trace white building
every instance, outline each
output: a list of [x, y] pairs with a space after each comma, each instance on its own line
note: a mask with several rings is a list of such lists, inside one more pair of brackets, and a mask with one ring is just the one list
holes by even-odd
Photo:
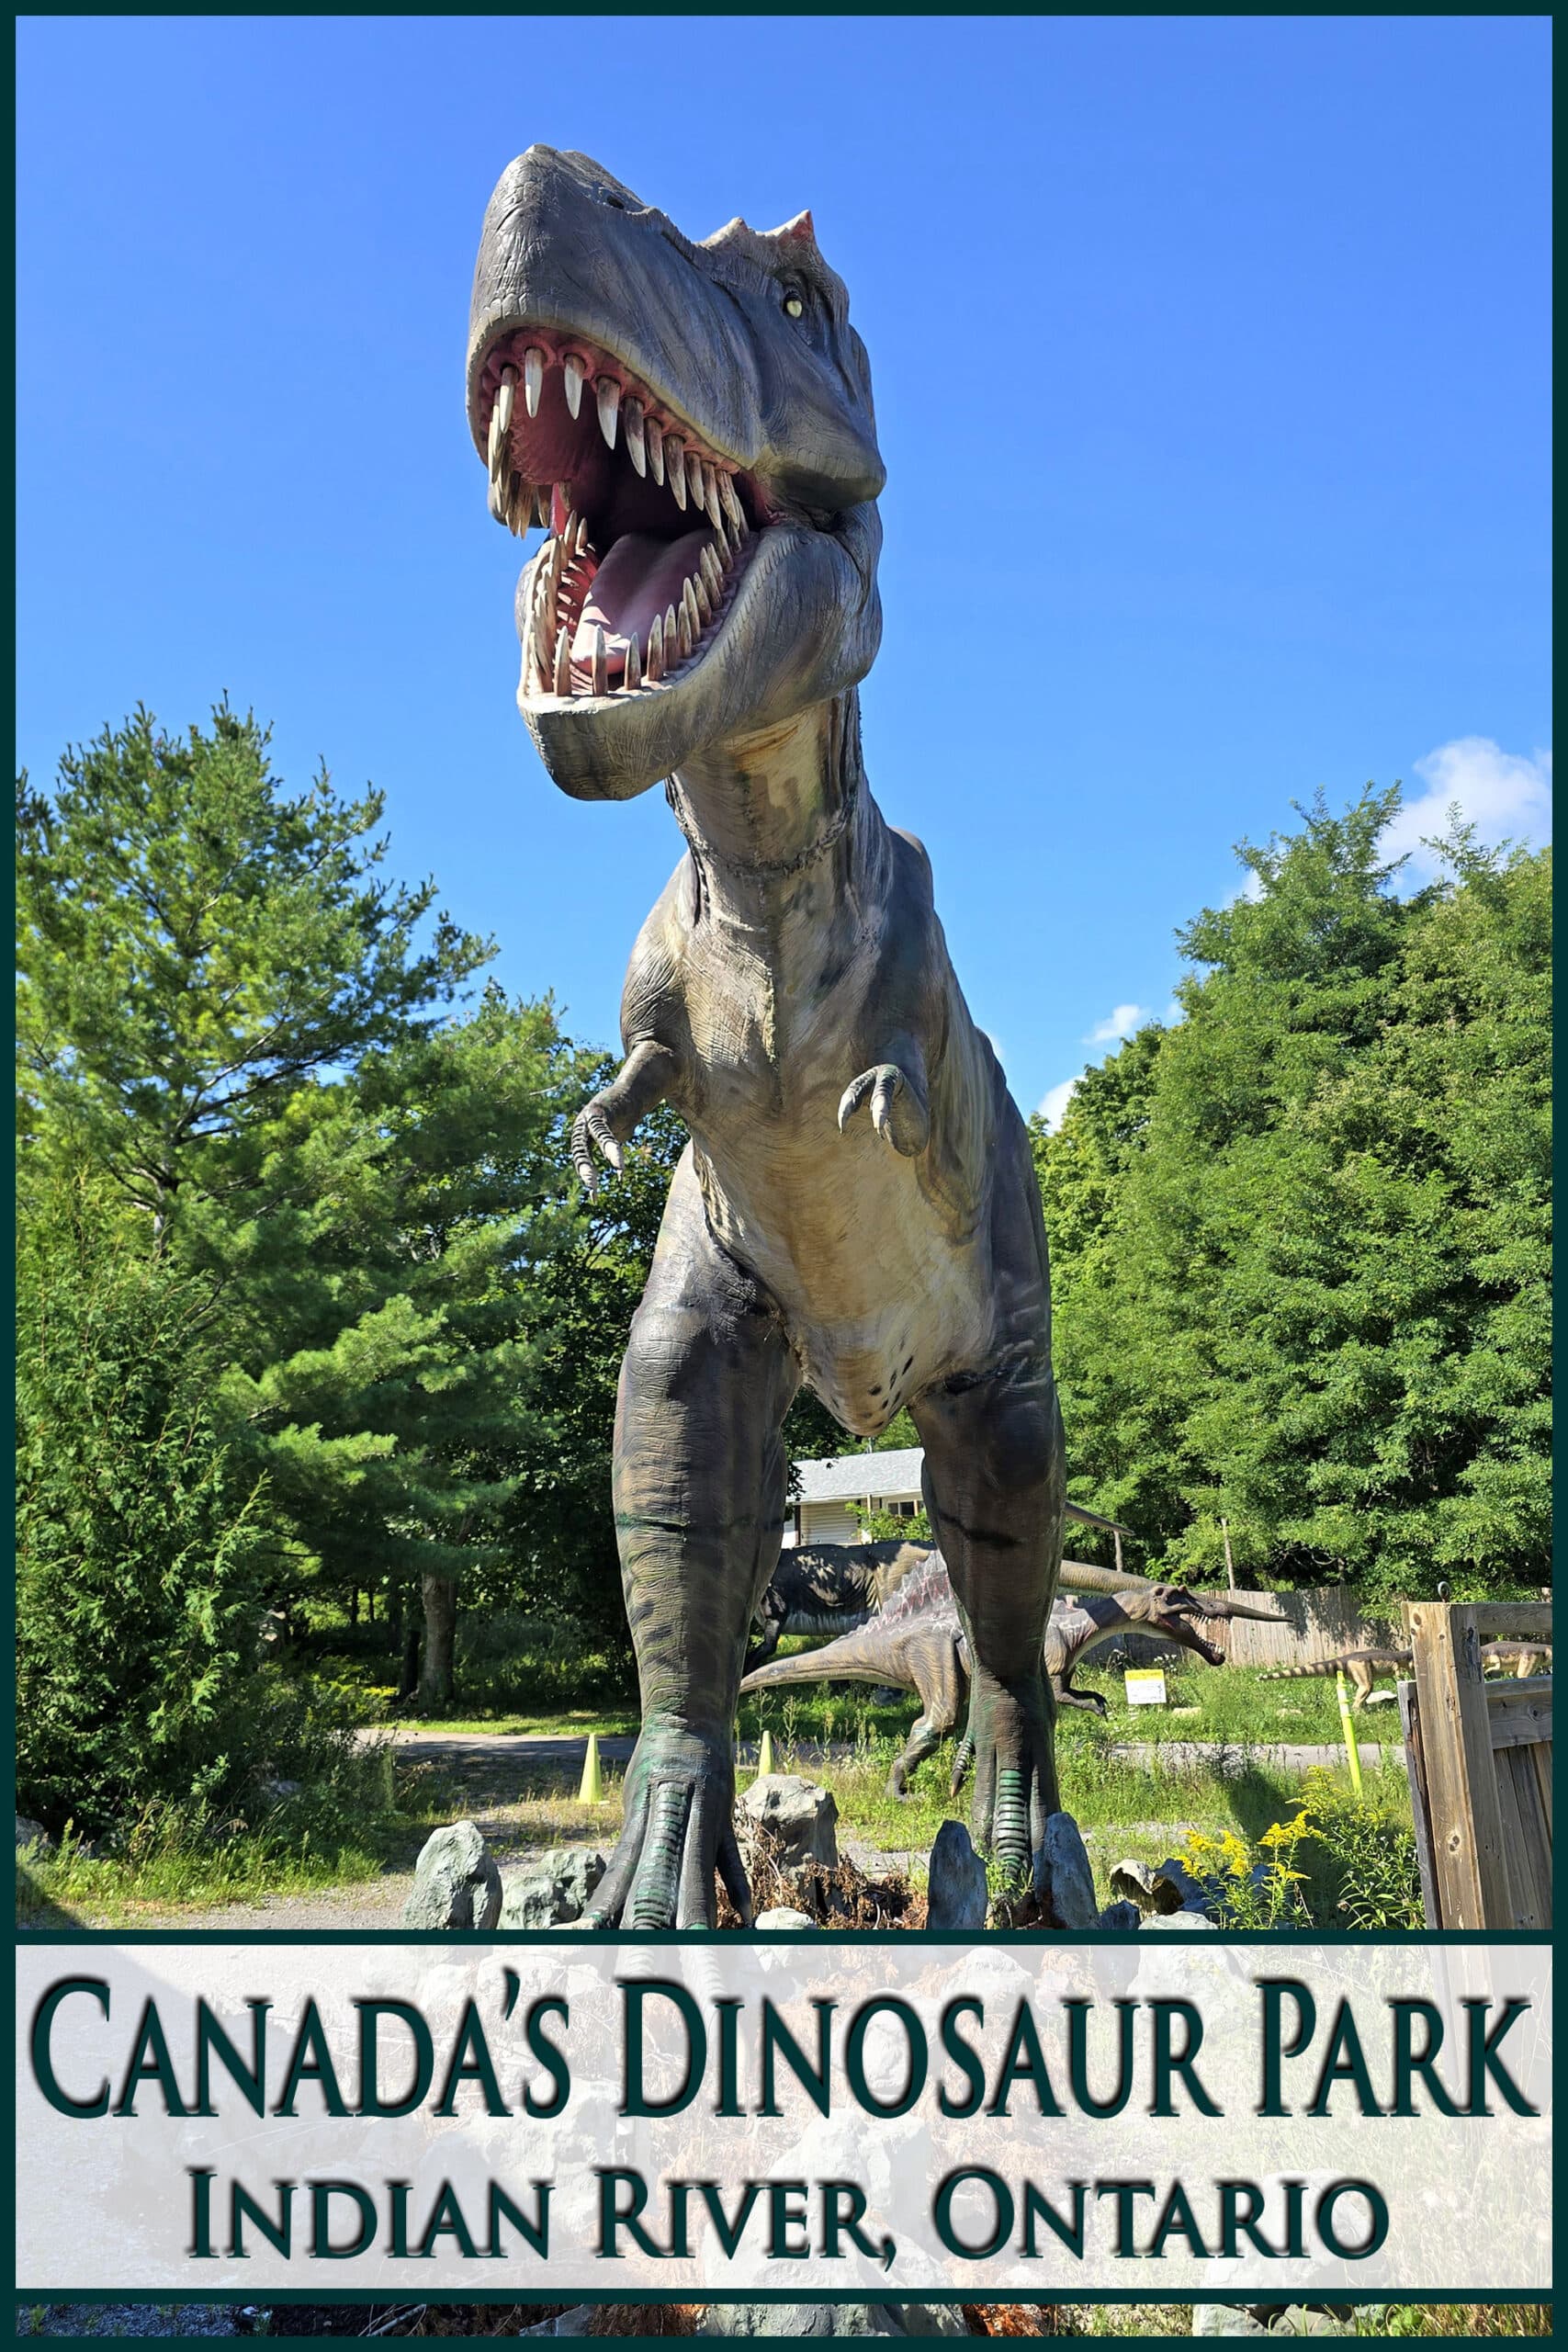
[[[856, 1544], [865, 1540], [863, 1519], [869, 1511], [890, 1511], [900, 1518], [912, 1518], [923, 1506], [921, 1480], [923, 1447], [875, 1453], [861, 1452], [842, 1456], [798, 1462], [795, 1466], [794, 1488], [781, 1543], [787, 1548], [801, 1544]], [[1117, 1570], [1123, 1568], [1123, 1541], [1133, 1531], [1083, 1506], [1069, 1502], [1064, 1506], [1066, 1520], [1112, 1535]]]
[[795, 1490], [782, 1541], [786, 1547], [798, 1544], [857, 1544], [863, 1540], [863, 1518], [867, 1511], [888, 1510], [902, 1518], [911, 1518], [921, 1506], [922, 1447], [802, 1461], [795, 1465]]

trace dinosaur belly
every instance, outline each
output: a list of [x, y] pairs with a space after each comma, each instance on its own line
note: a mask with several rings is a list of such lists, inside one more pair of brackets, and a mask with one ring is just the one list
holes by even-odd
[[753, 1120], [745, 1127], [743, 1146], [698, 1135], [697, 1167], [713, 1230], [728, 1252], [757, 1273], [779, 1304], [813, 1388], [845, 1427], [858, 1435], [878, 1435], [905, 1403], [938, 1376], [984, 1360], [991, 1324], [986, 1250], [978, 1237], [957, 1245], [909, 1160], [902, 1159], [868, 1128], [838, 1132], [835, 1098], [801, 1120]]

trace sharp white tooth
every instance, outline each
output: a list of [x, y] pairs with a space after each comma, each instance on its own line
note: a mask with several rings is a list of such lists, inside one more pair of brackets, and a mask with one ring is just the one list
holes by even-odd
[[656, 616], [649, 629], [647, 654], [647, 677], [649, 684], [659, 683], [663, 673], [663, 630], [662, 616]]
[[639, 477], [646, 476], [648, 463], [642, 407], [639, 402], [628, 398], [623, 405], [622, 418], [626, 447], [634, 467]]
[[625, 663], [622, 684], [624, 691], [634, 691], [641, 685], [641, 676], [638, 640], [635, 633], [626, 640]]
[[555, 651], [553, 684], [554, 692], [558, 696], [570, 697], [571, 690], [570, 639], [564, 626], [558, 634]]
[[586, 378], [586, 364], [575, 354], [568, 353], [563, 356], [563, 374], [565, 396], [570, 413], [574, 420], [579, 416], [583, 385]]
[[723, 570], [714, 547], [711, 543], [702, 548], [700, 560], [702, 570], [712, 595], [716, 600], [722, 592], [723, 579]]
[[543, 350], [535, 345], [525, 349], [523, 359], [525, 398], [527, 414], [531, 418], [537, 416], [541, 394], [546, 356]]
[[581, 558], [588, 548], [588, 534], [585, 514], [578, 514], [574, 520], [573, 553]]
[[697, 614], [704, 628], [711, 618], [714, 607], [712, 597], [705, 576], [700, 570], [691, 577], [687, 583], [694, 597]]
[[488, 464], [492, 476], [502, 476], [508, 446], [508, 436], [502, 422], [499, 401], [492, 411], [489, 430], [488, 447]]
[[706, 509], [716, 525], [721, 521], [722, 510], [718, 486], [719, 479], [717, 469], [705, 463], [704, 474]]
[[682, 610], [689, 621], [694, 641], [701, 635], [704, 618], [694, 580], [689, 576], [682, 586]]
[[504, 508], [502, 485], [493, 469], [490, 477], [487, 496], [487, 502], [491, 517], [503, 523], [506, 519]]
[[678, 634], [675, 606], [671, 604], [667, 607], [664, 618], [664, 654], [667, 667], [673, 667], [677, 660], [678, 649]]
[[595, 386], [598, 416], [602, 432], [607, 447], [614, 450], [615, 445], [618, 413], [622, 395], [620, 384], [613, 379], [606, 377], [597, 379]]
[[596, 697], [607, 694], [607, 651], [605, 637], [602, 627], [595, 626], [592, 636], [590, 664], [591, 692]]
[[662, 485], [665, 479], [665, 469], [662, 430], [656, 417], [649, 416], [645, 422], [647, 450], [652, 478], [657, 484]]
[[679, 509], [684, 513], [687, 503], [687, 489], [684, 444], [675, 435], [670, 435], [665, 437], [664, 447], [668, 485]]
[[503, 433], [510, 433], [513, 417], [516, 379], [515, 371], [509, 367], [502, 369], [496, 402], [496, 413], [500, 415]]
[[689, 658], [694, 649], [695, 639], [684, 603], [683, 602], [679, 617], [677, 638], [681, 659], [684, 661]]
[[688, 450], [686, 457], [686, 476], [692, 498], [700, 512], [705, 509], [705, 496], [702, 462], [694, 451]]
[[742, 510], [730, 476], [727, 472], [719, 475], [719, 490], [725, 515], [732, 526], [739, 526], [742, 517]]

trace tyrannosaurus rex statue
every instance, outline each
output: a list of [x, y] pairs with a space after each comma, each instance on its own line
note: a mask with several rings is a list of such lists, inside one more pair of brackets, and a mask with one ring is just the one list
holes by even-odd
[[807, 214], [767, 234], [737, 220], [698, 244], [583, 155], [532, 147], [505, 170], [489, 203], [475, 276], [468, 368], [469, 425], [490, 469], [491, 512], [521, 536], [537, 514], [549, 535], [518, 585], [522, 713], [552, 780], [578, 798], [627, 799], [663, 781], [687, 850], [634, 948], [622, 1001], [625, 1067], [580, 1120], [573, 1153], [587, 1183], [597, 1153], [614, 1168], [642, 1115], [664, 1100], [690, 1128], [620, 1376], [613, 1487], [623, 1578], [641, 1688], [643, 1726], [625, 1786], [625, 1827], [590, 1916], [601, 1924], [712, 1924], [716, 1868], [743, 1918], [750, 1907], [732, 1825], [734, 1713], [750, 1619], [776, 1561], [786, 1501], [783, 1419], [804, 1381], [851, 1431], [874, 1436], [908, 1405], [925, 1445], [925, 1497], [975, 1660], [976, 1834], [1021, 1878], [1058, 1799], [1042, 1648], [1061, 1545], [1064, 1446], [1052, 1368], [1046, 1242], [1025, 1126], [952, 972], [921, 843], [883, 820], [863, 770], [856, 688], [878, 649], [879, 458], [866, 356]]

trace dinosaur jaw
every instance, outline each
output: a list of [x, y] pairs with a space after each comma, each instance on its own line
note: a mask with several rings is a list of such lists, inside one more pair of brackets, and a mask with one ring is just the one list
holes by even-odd
[[520, 537], [537, 521], [548, 534], [520, 585], [518, 617], [524, 657], [520, 699], [524, 705], [657, 692], [703, 655], [707, 639], [720, 627], [747, 560], [754, 523], [769, 513], [761, 487], [605, 349], [579, 334], [523, 324], [491, 345], [477, 387], [477, 419], [489, 452], [491, 513]]
[[475, 435], [489, 450], [491, 513], [519, 538], [539, 523], [547, 536], [519, 581], [516, 615], [523, 660], [517, 702], [554, 781], [575, 797], [621, 798], [644, 791], [707, 743], [831, 695], [865, 673], [881, 631], [874, 581], [879, 533], [873, 506], [829, 517], [790, 504], [781, 489], [716, 447], [607, 347], [572, 331], [512, 322], [491, 342], [475, 378]]

